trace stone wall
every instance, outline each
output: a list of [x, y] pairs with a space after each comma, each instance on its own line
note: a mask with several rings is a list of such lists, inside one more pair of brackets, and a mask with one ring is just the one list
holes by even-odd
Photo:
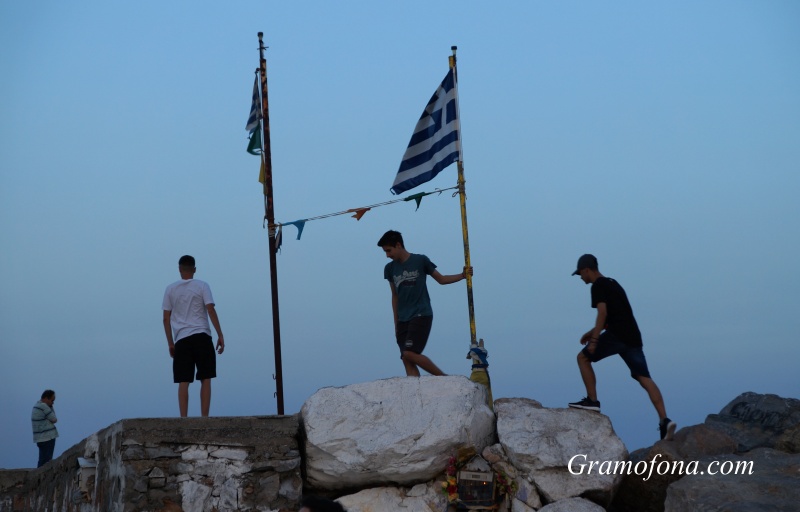
[[298, 439], [299, 419], [293, 416], [137, 419], [122, 420], [102, 430], [67, 450], [57, 459], [38, 469], [0, 471], [0, 512], [46, 511], [51, 512], [147, 512], [286, 511], [297, 509], [302, 490], [301, 457]]

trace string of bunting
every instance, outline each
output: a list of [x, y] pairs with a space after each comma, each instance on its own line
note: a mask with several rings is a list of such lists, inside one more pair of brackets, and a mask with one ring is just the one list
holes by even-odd
[[[378, 203], [372, 205], [349, 209], [342, 211], [311, 217], [290, 222], [276, 223], [271, 227], [276, 228], [276, 250], [281, 248], [282, 240], [282, 227], [292, 225], [297, 228], [298, 232], [296, 240], [300, 240], [306, 222], [318, 220], [352, 213], [352, 217], [359, 220], [371, 209], [399, 202], [405, 202], [414, 200], [416, 203], [416, 211], [420, 206], [422, 198], [429, 195], [440, 194], [449, 190], [458, 190], [460, 185], [455, 186], [443, 189], [437, 189], [431, 192], [422, 192], [410, 195], [406, 197]], [[266, 216], [263, 223], [266, 228]], [[459, 193], [454, 192], [453, 197]]]

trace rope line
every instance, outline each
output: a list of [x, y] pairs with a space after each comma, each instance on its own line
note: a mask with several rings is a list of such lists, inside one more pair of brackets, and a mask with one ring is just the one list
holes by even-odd
[[[298, 222], [306, 222], [338, 216], [350, 213], [355, 213], [354, 217], [358, 219], [367, 211], [379, 207], [400, 202], [405, 202], [413, 200], [417, 201], [417, 208], [418, 210], [421, 199], [427, 195], [440, 194], [446, 191], [459, 189], [459, 185], [443, 189], [436, 189], [432, 192], [422, 192], [405, 197], [361, 207], [311, 217], [302, 219], [288, 223], [276, 223], [269, 227], [281, 228], [286, 225], [294, 225]], [[360, 216], [358, 212], [362, 212]], [[457, 191], [454, 195], [458, 193]], [[266, 221], [264, 225], [266, 226]]]

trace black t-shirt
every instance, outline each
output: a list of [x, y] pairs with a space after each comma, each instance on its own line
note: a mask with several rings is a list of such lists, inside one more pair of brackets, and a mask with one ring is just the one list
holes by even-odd
[[591, 288], [592, 307], [596, 308], [599, 303], [606, 303], [607, 315], [605, 329], [627, 344], [633, 346], [642, 346], [642, 338], [625, 291], [618, 282], [611, 278], [601, 277], [594, 282]]

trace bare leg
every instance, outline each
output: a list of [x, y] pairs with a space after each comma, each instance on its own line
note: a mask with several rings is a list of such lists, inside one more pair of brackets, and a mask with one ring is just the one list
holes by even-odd
[[178, 394], [180, 417], [187, 417], [188, 413], [189, 391], [189, 382], [180, 382], [178, 389]]
[[577, 360], [581, 376], [586, 389], [587, 397], [592, 400], [597, 402], [596, 381], [596, 377], [592, 367], [592, 363], [582, 351], [578, 353]]
[[663, 398], [659, 388], [651, 378], [640, 376], [636, 379], [647, 392], [651, 401], [653, 404], [659, 416], [659, 419], [663, 419], [667, 417]]
[[201, 382], [201, 414], [204, 418], [209, 416], [211, 396], [211, 379], [202, 379]]
[[432, 375], [440, 376], [445, 375], [428, 357], [421, 354], [417, 354], [409, 351], [403, 351], [403, 361], [406, 368], [407, 376], [419, 376], [420, 374], [417, 367], [421, 368]]
[[407, 376], [412, 377], [420, 377], [420, 372], [416, 365], [412, 363], [406, 358], [401, 356], [401, 359], [404, 365], [405, 370]]

